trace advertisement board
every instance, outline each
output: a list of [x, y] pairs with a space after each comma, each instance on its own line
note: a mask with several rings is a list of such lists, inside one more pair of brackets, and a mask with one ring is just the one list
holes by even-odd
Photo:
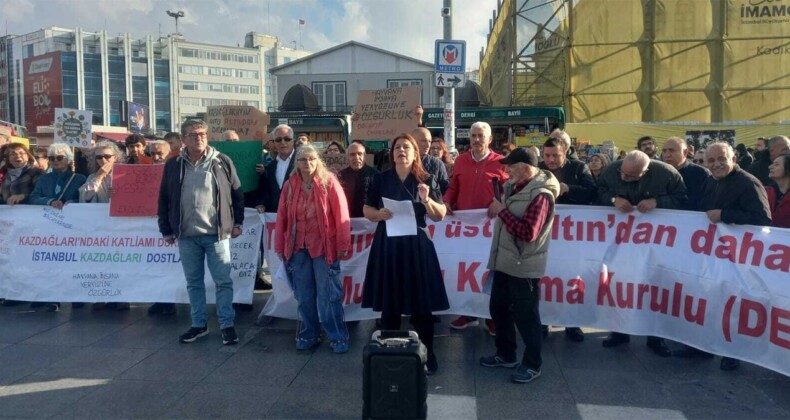
[[25, 107], [25, 124], [29, 132], [36, 132], [38, 126], [52, 125], [55, 117], [55, 108], [63, 107], [63, 91], [61, 57], [61, 52], [54, 52], [39, 56], [25, 59], [23, 63]]

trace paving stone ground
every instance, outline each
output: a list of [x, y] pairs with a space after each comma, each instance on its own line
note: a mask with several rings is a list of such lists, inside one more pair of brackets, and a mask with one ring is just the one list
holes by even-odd
[[[177, 316], [147, 316], [147, 304], [133, 304], [129, 312], [92, 312], [90, 305], [74, 310], [67, 303], [59, 313], [33, 312], [26, 306], [0, 307], [0, 418], [76, 418], [80, 419], [171, 418], [360, 418], [362, 411], [362, 349], [375, 327], [373, 320], [351, 324], [352, 347], [346, 355], [335, 355], [325, 343], [313, 352], [294, 351], [295, 321], [277, 320], [262, 328], [254, 323], [269, 294], [256, 291], [254, 311], [237, 314], [237, 331], [242, 341], [236, 346], [222, 346], [215, 318], [210, 319], [211, 334], [191, 344], [178, 344], [177, 337], [189, 327], [188, 307], [179, 305]], [[531, 384], [517, 385], [508, 382], [510, 370], [481, 368], [476, 360], [494, 352], [493, 340], [482, 327], [456, 331], [447, 326], [452, 317], [442, 317], [435, 342], [441, 370], [429, 380], [429, 418], [446, 419], [560, 418], [565, 419], [790, 419], [790, 378], [746, 362], [736, 373], [719, 370], [719, 359], [662, 359], [649, 352], [642, 337], [613, 350], [600, 346], [607, 333], [588, 329], [584, 343], [569, 342], [560, 329], [553, 329], [544, 346], [542, 376]]]

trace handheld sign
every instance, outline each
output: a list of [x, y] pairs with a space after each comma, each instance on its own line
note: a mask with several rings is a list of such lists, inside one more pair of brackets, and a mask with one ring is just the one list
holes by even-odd
[[409, 133], [419, 125], [415, 111], [420, 102], [421, 86], [409, 86], [405, 87], [375, 90], [360, 90], [357, 101], [352, 122], [352, 138], [361, 140], [390, 139], [402, 133]]
[[112, 179], [112, 185], [114, 192], [110, 200], [110, 217], [129, 217], [156, 216], [158, 212], [158, 200], [164, 165], [139, 165], [117, 164], [113, 166]]
[[220, 152], [226, 155], [232, 160], [235, 167], [244, 192], [249, 192], [257, 189], [259, 179], [259, 175], [256, 171], [256, 165], [262, 163], [262, 143], [255, 141], [247, 141], [231, 142], [228, 141], [224, 142], [214, 142], [210, 144]]
[[228, 105], [226, 106], [211, 106], [207, 107], [207, 121], [209, 137], [209, 141], [214, 141], [221, 140], [222, 133], [227, 130], [235, 130], [241, 139], [246, 140], [262, 140], [266, 139], [267, 133], [267, 129], [270, 119], [269, 115], [252, 106], [242, 106]]

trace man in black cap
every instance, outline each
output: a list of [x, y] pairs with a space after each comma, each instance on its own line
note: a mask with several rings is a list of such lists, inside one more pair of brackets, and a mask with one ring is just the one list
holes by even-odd
[[[511, 375], [511, 381], [518, 383], [527, 383], [541, 376], [541, 353], [542, 329], [538, 305], [539, 299], [538, 281], [545, 273], [554, 213], [554, 204], [560, 192], [559, 181], [549, 172], [538, 169], [538, 156], [533, 152], [519, 148], [500, 161], [506, 168], [509, 179], [504, 185], [504, 194], [494, 199], [488, 208], [489, 217], [496, 218], [489, 262], [487, 266], [494, 281], [491, 293], [489, 310], [497, 331], [495, 343], [497, 350], [495, 355], [480, 358], [480, 365], [487, 367], [519, 368]], [[520, 364], [516, 353], [517, 345], [515, 327], [519, 331], [525, 346]]]

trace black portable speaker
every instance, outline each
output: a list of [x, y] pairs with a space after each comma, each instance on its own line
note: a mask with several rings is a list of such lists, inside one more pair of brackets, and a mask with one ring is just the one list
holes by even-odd
[[427, 415], [427, 377], [425, 371], [427, 356], [427, 349], [420, 341], [416, 331], [389, 331], [374, 331], [370, 342], [366, 346], [363, 353], [363, 419], [425, 419]]

